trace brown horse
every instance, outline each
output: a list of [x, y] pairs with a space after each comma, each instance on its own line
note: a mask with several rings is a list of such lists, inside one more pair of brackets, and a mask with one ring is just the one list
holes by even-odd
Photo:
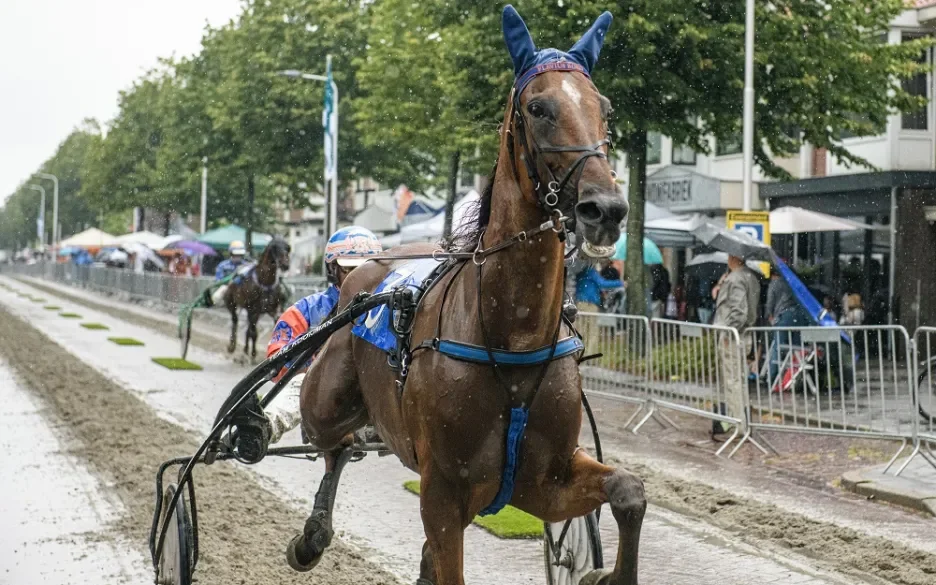
[[[463, 530], [499, 494], [506, 462], [505, 445], [512, 408], [529, 408], [510, 504], [550, 523], [586, 515], [607, 502], [619, 527], [620, 541], [615, 569], [590, 573], [587, 582], [620, 585], [637, 583], [638, 540], [646, 505], [642, 482], [635, 475], [600, 464], [578, 446], [582, 415], [580, 374], [574, 355], [532, 366], [489, 365], [459, 361], [432, 349], [414, 352], [405, 385], [401, 390], [384, 352], [343, 328], [330, 338], [304, 380], [301, 397], [303, 429], [314, 444], [326, 451], [326, 472], [312, 516], [286, 551], [291, 567], [308, 571], [318, 562], [332, 535], [330, 502], [347, 455], [349, 436], [369, 422], [404, 465], [420, 474], [422, 520], [426, 534], [419, 584], [463, 585]], [[556, 346], [564, 297], [564, 250], [561, 229], [540, 231], [536, 228], [557, 215], [569, 216], [584, 253], [610, 256], [628, 210], [606, 158], [609, 103], [597, 90], [584, 68], [554, 61], [514, 88], [505, 113], [498, 160], [465, 250], [487, 249], [512, 240], [517, 242], [487, 256], [481, 254], [447, 272], [424, 296], [413, 327], [413, 344], [439, 337], [502, 351], [521, 351]], [[401, 261], [372, 261], [352, 271], [341, 288], [340, 307], [346, 307], [358, 291], [372, 291]], [[504, 13], [505, 36], [516, 65], [518, 56], [510, 35], [525, 26], [510, 6]], [[431, 253], [432, 245], [398, 247], [390, 255]], [[589, 41], [604, 34], [611, 17], [603, 16], [587, 34]], [[531, 40], [520, 49], [537, 56]], [[538, 234], [518, 238], [521, 232]]]
[[228, 350], [232, 354], [236, 348], [236, 334], [238, 322], [238, 308], [246, 308], [248, 317], [248, 326], [245, 336], [244, 354], [247, 354], [252, 342], [251, 358], [256, 358], [257, 322], [262, 314], [269, 314], [275, 321], [282, 311], [286, 298], [279, 281], [278, 271], [289, 269], [290, 246], [281, 236], [274, 236], [263, 252], [259, 261], [251, 271], [230, 284], [224, 294], [224, 302], [232, 317], [232, 326]]

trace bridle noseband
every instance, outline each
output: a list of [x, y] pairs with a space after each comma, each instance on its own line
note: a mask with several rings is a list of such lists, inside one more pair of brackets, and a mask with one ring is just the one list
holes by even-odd
[[[533, 137], [532, 144], [527, 140], [526, 129], [527, 123], [521, 107], [520, 98], [524, 89], [536, 75], [549, 71], [574, 71], [584, 74], [590, 81], [590, 77], [583, 67], [575, 63], [561, 61], [542, 65], [533, 68], [518, 79], [512, 91], [512, 112], [510, 132], [515, 133], [522, 149], [522, 157], [528, 176], [534, 187], [540, 206], [551, 216], [558, 211], [559, 195], [568, 185], [577, 186], [588, 158], [597, 157], [607, 160], [607, 154], [600, 148], [611, 145], [610, 136], [591, 145], [539, 146]], [[543, 181], [540, 176], [538, 154], [556, 152], [578, 152], [582, 153], [565, 171], [561, 179], [557, 179], [551, 168], [544, 162], [543, 166], [548, 176], [548, 181]], [[516, 159], [512, 141], [508, 141], [515, 176], [519, 177], [516, 167]], [[578, 190], [575, 189], [572, 210], [578, 202]], [[574, 225], [574, 213], [570, 212], [568, 223]], [[569, 224], [570, 231], [575, 228]]]

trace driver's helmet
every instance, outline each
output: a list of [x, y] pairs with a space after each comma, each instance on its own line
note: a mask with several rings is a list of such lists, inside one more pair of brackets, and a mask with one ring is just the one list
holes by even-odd
[[342, 267], [356, 267], [366, 262], [371, 257], [382, 253], [382, 247], [377, 237], [368, 229], [357, 226], [350, 226], [337, 230], [328, 240], [325, 247], [324, 257], [327, 264], [336, 263]]
[[240, 241], [232, 241], [229, 246], [228, 251], [232, 257], [242, 257], [246, 255], [246, 249], [244, 243]]

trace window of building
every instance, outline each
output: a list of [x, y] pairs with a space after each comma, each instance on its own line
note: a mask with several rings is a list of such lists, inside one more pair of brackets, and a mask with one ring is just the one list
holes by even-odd
[[741, 132], [737, 132], [722, 139], [716, 140], [716, 156], [725, 156], [738, 154], [742, 152], [743, 136]]
[[676, 145], [674, 142], [672, 152], [672, 163], [675, 165], [696, 165], [696, 152], [690, 147], [686, 145]]
[[[927, 72], [923, 71], [910, 78], [902, 80], [902, 88], [912, 96], [925, 98], [929, 97], [928, 87], [929, 83], [929, 76]], [[926, 105], [915, 111], [902, 114], [902, 129], [909, 130], [928, 130], [928, 106]], [[928, 50], [923, 50], [916, 60], [917, 63], [924, 64], [928, 63]], [[903, 35], [903, 42], [911, 41], [918, 37], [911, 35]]]
[[647, 137], [647, 165], [651, 165], [660, 164], [662, 161], [662, 135], [658, 132], [648, 132]]

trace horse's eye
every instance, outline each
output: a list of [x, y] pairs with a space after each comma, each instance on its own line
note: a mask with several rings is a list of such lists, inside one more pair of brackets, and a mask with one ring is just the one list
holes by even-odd
[[538, 118], [542, 118], [546, 116], [546, 111], [544, 107], [538, 102], [533, 102], [528, 105], [528, 111], [533, 117]]

